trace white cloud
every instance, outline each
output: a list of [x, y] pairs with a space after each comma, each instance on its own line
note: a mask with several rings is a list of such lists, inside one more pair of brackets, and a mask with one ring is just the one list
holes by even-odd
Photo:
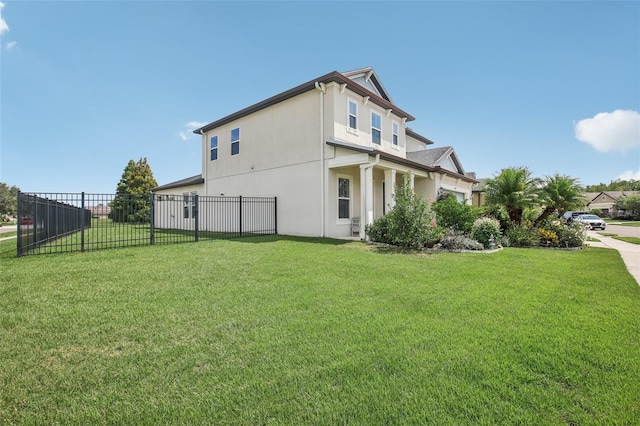
[[9, 31], [9, 29], [8, 25], [1, 15], [1, 11], [4, 7], [4, 3], [0, 2], [0, 35], [1, 35], [5, 32]]
[[13, 49], [18, 43], [15, 41], [8, 41], [6, 45], [6, 49], [9, 50]]
[[204, 122], [195, 121], [191, 121], [185, 124], [185, 126], [186, 130], [184, 131], [179, 132], [179, 135], [182, 140], [185, 141], [194, 136], [193, 131], [197, 129], [206, 125], [208, 123]]
[[589, 144], [594, 148], [599, 151], [605, 152], [610, 151], [620, 151], [624, 152], [630, 149], [640, 148], [640, 115], [637, 111], [629, 110], [616, 110], [610, 113], [606, 112], [597, 114], [592, 118], [585, 119], [578, 121], [575, 125], [575, 137], [579, 140]]
[[208, 123], [204, 122], [192, 121], [186, 124], [187, 129], [192, 131], [198, 128], [205, 126]]
[[640, 168], [638, 171], [634, 172], [630, 170], [623, 173], [616, 178], [616, 180], [623, 180], [630, 181], [628, 180], [640, 181]]

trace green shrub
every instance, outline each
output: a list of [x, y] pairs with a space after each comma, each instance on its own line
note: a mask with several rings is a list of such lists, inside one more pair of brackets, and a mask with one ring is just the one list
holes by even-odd
[[381, 242], [391, 244], [391, 237], [389, 233], [389, 216], [390, 215], [386, 214], [375, 220], [372, 224], [366, 227], [366, 232], [369, 237], [372, 241]]
[[566, 223], [558, 219], [549, 219], [542, 223], [541, 229], [550, 231], [556, 234], [558, 239], [557, 246], [565, 248], [574, 247], [580, 247], [584, 244], [586, 237], [586, 230], [584, 226], [574, 221]]
[[440, 244], [441, 248], [449, 250], [483, 250], [484, 246], [479, 242], [464, 235], [464, 234], [451, 230], [449, 234], [445, 236], [441, 239]]
[[509, 245], [515, 247], [533, 247], [539, 245], [539, 236], [537, 230], [526, 225], [514, 225], [505, 232], [505, 236], [509, 239]]
[[448, 194], [441, 199], [433, 204], [433, 211], [435, 212], [438, 225], [444, 228], [450, 228], [467, 233], [471, 231], [475, 219], [477, 215], [477, 211], [473, 206], [459, 202], [453, 194]]
[[540, 228], [538, 229], [539, 239], [539, 244], [542, 246], [553, 247], [557, 247], [559, 244], [559, 239], [555, 231]]
[[479, 242], [487, 249], [490, 245], [490, 240], [492, 236], [495, 245], [498, 242], [501, 234], [499, 221], [493, 218], [487, 217], [482, 217], [475, 220], [471, 229], [470, 238]]
[[504, 232], [509, 228], [511, 224], [509, 218], [509, 216], [504, 206], [487, 204], [482, 206], [478, 210], [478, 215], [481, 216], [492, 217], [499, 221], [500, 225], [500, 229]]
[[427, 201], [419, 195], [414, 193], [410, 186], [408, 178], [405, 178], [405, 183], [395, 192], [395, 205], [387, 214], [379, 218], [366, 228], [367, 235], [374, 241], [385, 243], [407, 248], [418, 249], [434, 244], [441, 236], [441, 229], [432, 222], [432, 212]]

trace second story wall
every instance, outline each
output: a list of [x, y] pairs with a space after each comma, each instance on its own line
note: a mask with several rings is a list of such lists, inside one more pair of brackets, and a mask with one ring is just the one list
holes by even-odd
[[407, 135], [406, 140], [406, 152], [413, 152], [418, 151], [425, 150], [427, 149], [427, 145], [423, 142], [413, 138]]
[[[340, 84], [332, 83], [327, 85], [326, 104], [332, 108], [333, 128], [328, 137], [332, 136], [336, 139], [386, 152], [404, 158], [406, 157], [406, 142], [405, 131], [402, 118], [380, 106], [376, 105], [373, 101], [353, 92], [348, 89], [342, 90]], [[326, 106], [325, 111], [330, 110]]]
[[203, 143], [203, 178], [207, 180], [275, 169], [320, 160], [320, 116], [319, 91], [311, 90], [205, 132]]

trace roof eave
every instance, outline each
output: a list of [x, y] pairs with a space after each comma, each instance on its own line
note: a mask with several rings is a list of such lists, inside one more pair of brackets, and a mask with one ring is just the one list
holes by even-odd
[[326, 144], [356, 151], [367, 153], [371, 155], [380, 155], [380, 158], [386, 160], [399, 164], [406, 165], [415, 169], [427, 172], [435, 172], [445, 174], [455, 178], [458, 178], [471, 183], [478, 183], [479, 181], [462, 174], [445, 169], [440, 166], [429, 166], [391, 154], [381, 151], [364, 147], [356, 147], [347, 145], [334, 141], [326, 141]]
[[253, 113], [311, 90], [315, 89], [316, 82], [326, 84], [332, 82], [342, 84], [346, 83], [348, 88], [352, 91], [362, 96], [368, 96], [372, 102], [386, 109], [390, 109], [394, 113], [400, 117], [410, 121], [416, 120], [413, 116], [386, 100], [336, 71], [329, 73], [271, 97], [199, 128], [192, 132], [196, 134], [201, 134], [225, 124]]

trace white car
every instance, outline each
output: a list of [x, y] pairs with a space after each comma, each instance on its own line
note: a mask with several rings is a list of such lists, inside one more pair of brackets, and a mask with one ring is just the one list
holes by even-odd
[[591, 214], [585, 214], [576, 216], [573, 220], [577, 222], [582, 224], [592, 230], [597, 229], [605, 230], [607, 224], [599, 216]]

